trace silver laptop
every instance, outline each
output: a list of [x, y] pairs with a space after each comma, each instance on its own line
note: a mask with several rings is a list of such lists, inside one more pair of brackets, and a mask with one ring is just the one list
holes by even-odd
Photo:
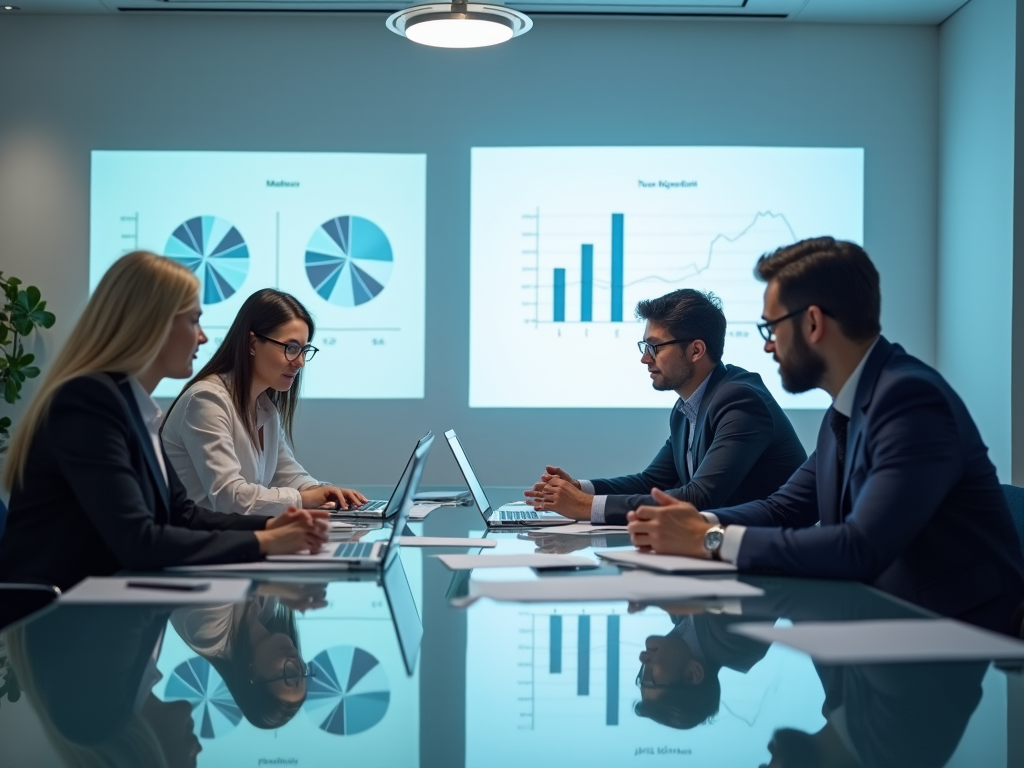
[[[397, 510], [391, 503], [395, 496], [395, 490], [389, 500], [370, 500], [359, 506], [343, 510], [331, 510], [331, 518], [341, 520], [349, 517], [379, 519], [385, 519], [395, 514]], [[418, 441], [398, 483], [409, 470], [412, 463], [412, 457], [421, 444], [429, 438], [433, 440], [433, 433], [428, 431], [426, 435]], [[398, 486], [396, 483], [396, 491]]]
[[316, 555], [289, 555], [269, 556], [267, 561], [303, 563], [307, 565], [323, 564], [325, 568], [334, 569], [341, 567], [347, 570], [368, 570], [387, 569], [398, 555], [401, 536], [406, 527], [414, 501], [413, 501], [434, 436], [429, 432], [419, 442], [402, 477], [397, 485], [389, 503], [395, 505], [393, 526], [388, 540], [329, 542], [326, 550]]
[[488, 527], [497, 527], [548, 526], [577, 523], [577, 521], [554, 512], [534, 510], [532, 506], [524, 502], [517, 502], [504, 505], [495, 510], [491, 506], [460, 442], [454, 430], [449, 430], [444, 433], [453, 454], [472, 496]]

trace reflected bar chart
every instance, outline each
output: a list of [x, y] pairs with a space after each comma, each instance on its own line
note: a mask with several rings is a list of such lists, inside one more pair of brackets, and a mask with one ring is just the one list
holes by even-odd
[[550, 645], [549, 643], [550, 655], [549, 672], [552, 674], [560, 674], [562, 670], [562, 616], [553, 614], [550, 618]]
[[[620, 624], [621, 616], [613, 614], [604, 616], [606, 622], [605, 671], [605, 715], [606, 725], [619, 725]], [[589, 615], [577, 615], [576, 620], [576, 696], [590, 697], [592, 634], [591, 629], [593, 616]], [[556, 614], [549, 617], [548, 670], [549, 675], [561, 675], [563, 671], [563, 628], [564, 616]]]

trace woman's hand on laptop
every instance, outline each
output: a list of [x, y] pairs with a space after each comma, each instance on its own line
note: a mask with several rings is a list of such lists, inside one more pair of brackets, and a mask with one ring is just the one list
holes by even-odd
[[286, 512], [275, 518], [269, 519], [265, 530], [255, 532], [262, 555], [291, 554], [307, 550], [311, 553], [316, 553], [327, 542], [329, 513], [324, 510], [297, 509], [291, 506]]
[[303, 509], [317, 509], [333, 502], [338, 510], [344, 510], [364, 504], [369, 500], [356, 490], [336, 487], [331, 485], [318, 485], [300, 491]]

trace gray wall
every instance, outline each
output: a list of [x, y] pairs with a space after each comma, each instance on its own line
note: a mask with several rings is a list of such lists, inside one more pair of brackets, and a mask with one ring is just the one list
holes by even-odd
[[1014, 0], [972, 0], [940, 26], [940, 156], [938, 336], [937, 355], [940, 370], [966, 402], [980, 430], [1003, 482], [1011, 482], [1011, 349], [1013, 314], [1014, 167], [1015, 117], [1016, 11]]
[[[474, 145], [707, 145], [856, 146], [866, 147], [866, 245], [882, 272], [884, 332], [930, 363], [936, 361], [936, 205], [938, 137], [938, 30], [934, 27], [818, 25], [661, 19], [537, 19], [533, 32], [509, 44], [481, 51], [440, 51], [419, 47], [384, 31], [382, 16], [126, 16], [0, 18], [0, 217], [0, 267], [41, 286], [60, 322], [44, 341], [44, 353], [61, 341], [87, 296], [89, 150], [95, 149], [406, 151], [428, 152], [427, 380], [425, 401], [307, 401], [297, 429], [297, 455], [315, 475], [352, 483], [393, 482], [413, 438], [426, 429], [458, 428], [485, 483], [531, 482], [545, 462], [556, 462], [585, 477], [640, 469], [665, 438], [667, 414], [649, 410], [533, 411], [468, 410], [468, 301], [443, 304], [428, 297], [468, 295], [469, 148]], [[441, 445], [427, 471], [427, 482], [454, 482], [457, 471]], [[813, 440], [821, 413], [792, 414], [805, 443]], [[553, 375], [574, 376], [551, 358], [540, 363]]]

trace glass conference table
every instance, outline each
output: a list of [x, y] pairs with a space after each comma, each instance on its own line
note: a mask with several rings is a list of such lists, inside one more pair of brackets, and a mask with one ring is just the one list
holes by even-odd
[[[13, 768], [64, 766], [381, 766], [387, 768], [508, 768], [660, 766], [736, 767], [959, 766], [974, 768], [1024, 766], [1024, 686], [1020, 670], [984, 663], [817, 666], [805, 655], [776, 644], [771, 647], [728, 631], [736, 621], [791, 621], [921, 617], [924, 613], [860, 584], [742, 576], [765, 593], [757, 597], [666, 606], [630, 605], [624, 602], [532, 603], [464, 602], [472, 579], [534, 578], [530, 569], [452, 572], [431, 555], [467, 549], [405, 548], [385, 574], [264, 574], [256, 579], [247, 602], [231, 606], [55, 605], [0, 633], [0, 767]], [[588, 551], [585, 537], [518, 532], [490, 533], [499, 544], [486, 552]], [[481, 536], [485, 529], [475, 507], [438, 508], [411, 532], [431, 536]], [[493, 502], [512, 500], [520, 489], [491, 489]], [[601, 548], [628, 543], [615, 534], [595, 543]], [[593, 571], [541, 577], [586, 578]], [[363, 539], [387, 535], [386, 528], [367, 531]]]

